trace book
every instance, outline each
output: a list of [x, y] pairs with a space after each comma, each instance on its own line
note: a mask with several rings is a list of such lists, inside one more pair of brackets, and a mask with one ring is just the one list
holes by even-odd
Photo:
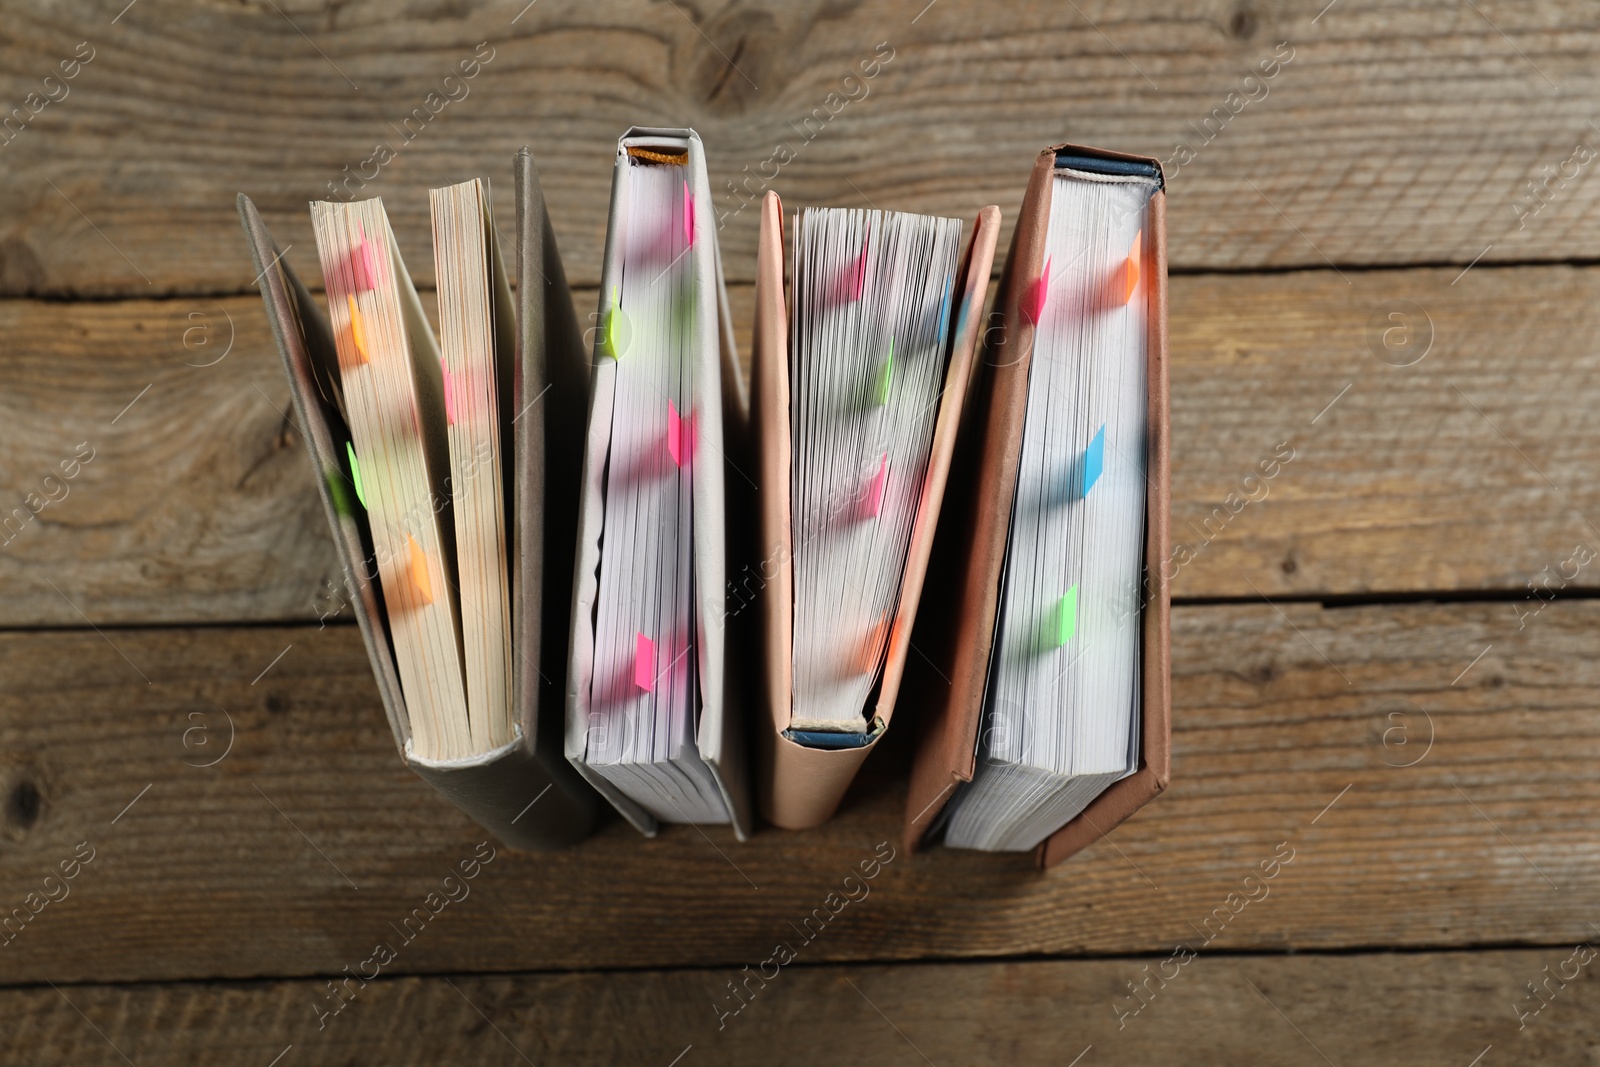
[[726, 481], [739, 473], [745, 404], [732, 334], [702, 143], [693, 130], [634, 127], [618, 141], [594, 348], [593, 381], [584, 456], [567, 700], [566, 754], [582, 774], [641, 832], [653, 836], [660, 823], [731, 824], [741, 840], [753, 829], [735, 657], [730, 656], [726, 595], [731, 514]]
[[755, 435], [759, 455], [760, 585], [766, 715], [757, 727], [761, 742], [761, 808], [768, 821], [792, 830], [818, 825], [832, 815], [856, 772], [887, 729], [895, 705], [969, 379], [999, 224], [998, 208], [984, 208], [963, 251], [960, 220], [876, 210], [810, 209], [795, 218], [790, 299], [785, 302], [782, 202], [770, 191], [763, 200], [758, 258], [754, 365]]
[[1162, 169], [1153, 159], [1060, 144], [1038, 156], [1019, 217], [999, 296], [999, 328], [990, 331], [956, 481], [963, 488], [938, 550], [953, 579], [919, 631], [948, 676], [920, 672], [915, 688], [928, 711], [914, 759], [905, 837], [911, 847], [933, 843], [995, 851], [1034, 851], [1041, 865], [1055, 864], [1113, 828], [1167, 786], [1170, 748], [1168, 526], [1165, 215]]
[[524, 282], [513, 299], [489, 209], [487, 182], [469, 182], [435, 196], [436, 247], [444, 350], [433, 336], [379, 200], [312, 205], [330, 313], [324, 313], [273, 241], [252, 201], [241, 193], [238, 206], [272, 330], [288, 375], [296, 422], [305, 438], [344, 574], [346, 591], [373, 666], [379, 694], [401, 757], [418, 775], [508, 846], [552, 848], [586, 837], [597, 815], [596, 797], [557, 751], [564, 656], [551, 656], [551, 632], [562, 649], [571, 607], [564, 581], [547, 582], [544, 567], [561, 563], [576, 512], [576, 457], [550, 445], [564, 407], [578, 404], [586, 385], [579, 332], [529, 153], [515, 157], [519, 260]]

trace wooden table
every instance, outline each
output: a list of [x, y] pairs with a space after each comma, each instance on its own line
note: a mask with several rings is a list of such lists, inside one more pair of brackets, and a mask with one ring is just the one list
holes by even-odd
[[[40, 907], [0, 948], [0, 1060], [7, 1064], [679, 1063], [1436, 1064], [1590, 1063], [1597, 1054], [1600, 785], [1597, 381], [1600, 27], [1589, 4], [1088, 0], [1012, 7], [966, 0], [789, 3], [196, 4], [0, 2], [0, 102], [13, 118], [0, 153], [0, 509], [42, 505], [0, 536], [0, 908]], [[738, 331], [749, 339], [756, 215], [728, 183], [779, 189], [788, 205], [866, 205], [971, 217], [987, 202], [1013, 216], [1035, 152], [1063, 138], [1170, 159], [1173, 535], [1193, 550], [1173, 585], [1173, 787], [1105, 841], [1044, 876], [1018, 857], [902, 853], [774, 978], [750, 977], [878, 842], [898, 840], [912, 708], [826, 828], [735, 843], [725, 830], [675, 827], [647, 842], [618, 821], [566, 854], [496, 853], [462, 899], [402, 943], [395, 928], [484, 837], [397, 761], [355, 627], [326, 612], [337, 569], [235, 214], [234, 194], [250, 192], [302, 274], [317, 278], [305, 203], [348, 174], [370, 171], [421, 282], [431, 278], [425, 189], [482, 173], [496, 181], [501, 230], [511, 232], [510, 157], [532, 145], [582, 315], [594, 307], [614, 139], [630, 124], [695, 126], [707, 144]], [[377, 981], [329, 989], [384, 939], [403, 944]], [[1263, 897], [1245, 902], [1243, 876], [1272, 855], [1292, 855]], [[1244, 478], [1278, 449], [1293, 451], [1264, 493]]]

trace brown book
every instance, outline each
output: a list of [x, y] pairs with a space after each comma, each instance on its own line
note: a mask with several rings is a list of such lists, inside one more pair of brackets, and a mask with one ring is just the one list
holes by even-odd
[[[985, 706], [988, 699], [1029, 399], [1036, 326], [1049, 284], [1044, 277], [1058, 168], [1088, 172], [1087, 181], [1153, 181], [1141, 234], [1128, 256], [1131, 272], [1110, 276], [1115, 298], [1092, 293], [1085, 300], [1100, 300], [1136, 299], [1135, 279], [1144, 291], [1147, 401], [1144, 449], [1145, 498], [1142, 580], [1137, 585], [1136, 725], [1129, 740], [1136, 742], [1132, 772], [1109, 785], [1060, 828], [1048, 833], [1034, 850], [1041, 868], [1055, 864], [1107, 833], [1166, 787], [1169, 774], [1170, 726], [1168, 408], [1166, 252], [1163, 179], [1157, 160], [1065, 144], [1045, 149], [1036, 160], [1017, 223], [958, 452], [947, 515], [934, 555], [936, 571], [949, 577], [927, 600], [915, 638], [939, 669], [917, 662], [906, 693], [924, 712], [908, 798], [904, 839], [910, 849], [925, 845], [946, 831], [951, 801], [977, 773]], [[1077, 493], [1083, 500], [1109, 453], [1094, 458], [1093, 476], [1080, 472]], [[1053, 644], [1066, 645], [1074, 622], [1064, 615], [1059, 625]], [[1062, 597], [1061, 611], [1078, 610], [1074, 584], [1071, 605]]]
[[[579, 432], [588, 373], [570, 295], [530, 156], [524, 148], [515, 158], [520, 284], [514, 299], [499, 274], [490, 281], [501, 336], [514, 325], [515, 350], [498, 404], [511, 454], [501, 466], [507, 485], [510, 646], [513, 650], [510, 691], [497, 694], [498, 714], [510, 716], [510, 736], [467, 754], [431, 758], [417, 746], [416, 713], [404, 696], [391, 622], [378, 572], [390, 564], [379, 560], [361, 493], [335, 338], [328, 318], [273, 241], [254, 204], [241, 193], [237, 202], [271, 328], [287, 372], [296, 425], [303, 435], [344, 574], [342, 604], [353, 611], [372, 663], [380, 699], [402, 760], [437, 791], [508, 846], [535, 849], [558, 847], [587, 837], [599, 811], [599, 799], [563, 758], [561, 700], [571, 603], [569, 577], [576, 520], [579, 458], [568, 444]], [[389, 264], [375, 256], [361, 268], [404, 274], [397, 255]], [[408, 305], [416, 302], [408, 279], [402, 279]], [[419, 378], [418, 388], [438, 388]]]
[[[795, 572], [794, 516], [791, 504], [794, 428], [791, 422], [790, 307], [785, 298], [785, 265], [782, 205], [774, 192], [763, 199], [759, 240], [752, 382], [752, 429], [757, 455], [758, 564], [734, 585], [758, 601], [764, 689], [757, 703], [766, 709], [753, 715], [760, 760], [758, 799], [764, 817], [781, 828], [802, 829], [818, 825], [833, 814], [855, 774], [890, 723], [906, 664], [911, 625], [917, 610], [971, 372], [999, 224], [997, 207], [982, 210], [946, 289], [943, 269], [931, 281], [946, 293], [944, 312], [931, 329], [907, 328], [933, 344], [921, 353], [905, 353], [897, 367], [892, 341], [885, 362], [861, 366], [882, 405], [899, 368], [937, 353], [937, 362], [919, 366], [938, 403], [920, 486], [911, 479], [898, 483], [900, 518], [910, 524], [902, 571], [880, 577], [892, 594], [890, 609], [870, 631], [863, 663], [853, 670], [871, 687], [863, 703], [847, 702], [829, 719], [798, 697], [795, 671], [797, 611]], [[841, 272], [839, 301], [887, 300], [893, 295], [867, 277], [869, 253], [864, 244], [858, 258]], [[887, 227], [919, 220], [872, 211], [842, 222], [870, 236]], [[886, 463], [861, 478], [874, 517], [887, 491]], [[945, 241], [959, 240], [957, 220], [920, 220], [942, 224]], [[925, 280], [912, 273], [906, 283], [921, 286]], [[952, 257], [961, 251], [959, 243], [946, 245]], [[939, 310], [938, 300], [921, 304]], [[874, 349], [869, 358], [885, 359]]]

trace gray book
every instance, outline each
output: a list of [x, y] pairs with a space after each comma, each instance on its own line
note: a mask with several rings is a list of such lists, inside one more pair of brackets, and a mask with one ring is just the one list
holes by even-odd
[[[350, 432], [333, 329], [322, 311], [276, 246], [249, 197], [239, 195], [238, 206], [272, 330], [289, 378], [296, 420], [307, 445], [344, 572], [346, 585], [397, 747], [408, 766], [474, 820], [512, 848], [545, 849], [566, 845], [588, 836], [599, 812], [598, 797], [564, 758], [562, 702], [570, 627], [571, 587], [582, 457], [583, 415], [589, 388], [587, 364], [570, 294], [529, 152], [524, 147], [515, 158], [520, 284], [513, 299], [516, 343], [508, 383], [498, 402], [511, 462], [500, 466], [506, 479], [512, 664], [510, 739], [475, 754], [432, 759], [418, 752], [404, 694], [371, 531], [350, 460]], [[510, 293], [499, 277], [490, 291]]]
[[566, 756], [640, 832], [653, 836], [661, 823], [730, 824], [741, 841], [754, 831], [739, 666], [750, 659], [744, 636], [754, 628], [729, 612], [726, 576], [745, 550], [743, 486], [750, 484], [745, 453], [747, 406], [736, 356], [702, 142], [693, 130], [634, 127], [618, 141], [600, 301], [580, 503], [566, 702]]

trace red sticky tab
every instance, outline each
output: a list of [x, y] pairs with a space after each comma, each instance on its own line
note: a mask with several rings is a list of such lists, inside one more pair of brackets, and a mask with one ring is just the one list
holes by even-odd
[[1051, 268], [1051, 258], [1047, 257], [1040, 277], [1033, 282], [1021, 302], [1021, 311], [1029, 323], [1037, 325], [1041, 318], [1048, 296]]
[[447, 366], [441, 360], [441, 371], [443, 383], [444, 402], [448, 425], [452, 426], [456, 423], [454, 389], [452, 376]]
[[640, 632], [636, 638], [636, 653], [634, 669], [634, 681], [636, 686], [643, 691], [652, 692], [655, 684], [655, 653], [654, 642]]
[[1142, 229], [1135, 236], [1126, 266], [1126, 287], [1124, 303], [1131, 302], [1140, 280], [1141, 264]]
[[695, 209], [688, 185], [686, 180], [683, 184], [684, 198], [684, 230], [686, 247], [692, 247], [694, 239]]
[[887, 453], [881, 457], [880, 466], [869, 487], [866, 502], [869, 517], [877, 517], [880, 513], [886, 492], [887, 480]]

